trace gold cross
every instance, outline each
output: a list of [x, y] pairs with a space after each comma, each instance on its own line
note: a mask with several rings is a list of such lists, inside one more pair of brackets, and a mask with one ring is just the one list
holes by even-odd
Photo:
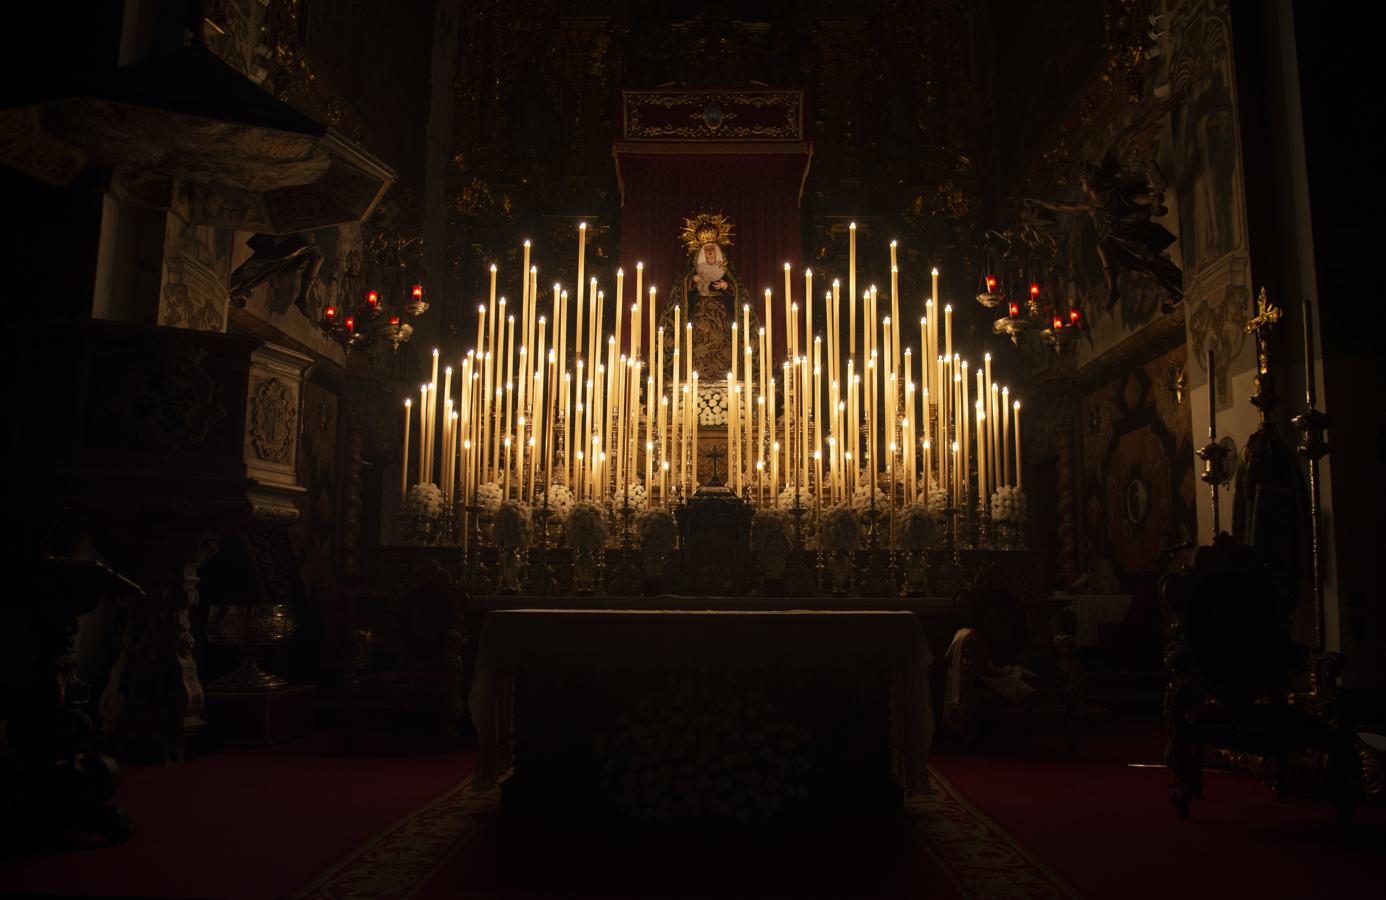
[[1266, 336], [1278, 322], [1283, 311], [1268, 300], [1266, 289], [1263, 287], [1259, 294], [1257, 304], [1257, 315], [1244, 325], [1244, 332], [1249, 335], [1254, 335], [1257, 345], [1258, 367], [1260, 374], [1267, 374], [1269, 365]]

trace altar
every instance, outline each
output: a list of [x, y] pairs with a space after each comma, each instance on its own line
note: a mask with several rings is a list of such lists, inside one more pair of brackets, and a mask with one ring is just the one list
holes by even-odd
[[785, 809], [894, 809], [905, 795], [928, 790], [927, 755], [935, 724], [927, 674], [932, 655], [916, 618], [907, 610], [790, 609], [786, 610], [676, 609], [516, 609], [491, 612], [482, 628], [469, 701], [481, 748], [473, 778], [479, 788], [493, 787], [507, 771], [506, 802], [522, 809], [531, 803], [617, 809], [636, 818], [767, 817]]

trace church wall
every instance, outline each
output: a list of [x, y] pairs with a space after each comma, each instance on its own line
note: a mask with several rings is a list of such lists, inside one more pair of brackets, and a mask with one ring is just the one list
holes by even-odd
[[[1192, 456], [1208, 440], [1210, 379], [1215, 397], [1217, 440], [1237, 455], [1260, 423], [1250, 400], [1257, 390], [1255, 341], [1245, 326], [1256, 315], [1256, 294], [1265, 286], [1270, 300], [1285, 309], [1277, 331], [1270, 336], [1271, 372], [1278, 377], [1282, 404], [1270, 417], [1280, 436], [1292, 446], [1299, 435], [1288, 420], [1304, 408], [1300, 300], [1318, 297], [1317, 264], [1334, 266], [1346, 245], [1358, 247], [1357, 263], [1370, 257], [1361, 227], [1337, 225], [1363, 219], [1371, 204], [1326, 200], [1332, 219], [1319, 214], [1309, 223], [1309, 191], [1324, 206], [1326, 185], [1344, 186], [1347, 159], [1339, 166], [1308, 167], [1297, 144], [1324, 129], [1301, 131], [1293, 50], [1298, 30], [1287, 5], [1181, 0], [1151, 5], [1159, 17], [1155, 42], [1136, 71], [1140, 87], [1138, 103], [1123, 90], [1105, 90], [1105, 73], [1096, 73], [1070, 107], [1068, 118], [1023, 162], [1023, 172], [997, 175], [1001, 185], [1019, 185], [1011, 194], [1070, 201], [1078, 192], [1071, 173], [1080, 161], [1097, 161], [1145, 116], [1158, 116], [1155, 158], [1168, 183], [1161, 223], [1177, 237], [1168, 254], [1183, 269], [1183, 313], [1167, 316], [1159, 311], [1160, 292], [1144, 277], [1122, 276], [1123, 299], [1110, 312], [1100, 302], [1105, 286], [1094, 249], [1095, 234], [1087, 216], [1058, 216], [1051, 228], [1066, 277], [1057, 294], [1083, 309], [1089, 326], [1070, 362], [1023, 348], [1018, 358], [1029, 379], [1075, 378], [1086, 387], [1074, 435], [1087, 484], [1076, 499], [1086, 541], [1110, 509], [1087, 501], [1099, 494], [1091, 476], [1112, 463], [1111, 449], [1093, 444], [1085, 422], [1089, 408], [1118, 388], [1103, 381], [1120, 359], [1168, 354], [1170, 330], [1178, 325], [1187, 344], [1181, 351], [1184, 403], [1176, 412], [1190, 436], [1180, 470], [1198, 476], [1203, 464]], [[1346, 647], [1348, 641], [1361, 641], [1355, 656], [1372, 661], [1371, 624], [1383, 606], [1363, 578], [1374, 569], [1360, 537], [1370, 531], [1360, 488], [1378, 482], [1379, 456], [1367, 465], [1362, 451], [1377, 444], [1368, 417], [1340, 424], [1342, 456], [1329, 456], [1320, 475], [1324, 493], [1325, 617], [1328, 648]], [[1334, 296], [1324, 295], [1322, 335], [1315, 335], [1320, 410], [1380, 383], [1379, 354], [1360, 352], [1361, 316], [1337, 311]], [[1180, 499], [1189, 533], [1205, 543], [1214, 532], [1207, 486], [1196, 480], [1192, 504]], [[1306, 589], [1296, 616], [1295, 638], [1309, 643], [1313, 636], [1313, 605]], [[1223, 489], [1220, 529], [1232, 531], [1234, 500], [1230, 484]], [[1349, 683], [1377, 683], [1383, 679], [1371, 661], [1348, 676]], [[1032, 96], [1029, 102], [1060, 107], [1065, 89], [1057, 80], [1049, 101]], [[1075, 547], [1078, 573], [1091, 568], [1089, 546]], [[1347, 490], [1335, 484], [1335, 467], [1358, 475]], [[1320, 139], [1320, 147], [1352, 147], [1357, 141]], [[1336, 328], [1347, 337], [1336, 352], [1328, 336]]]

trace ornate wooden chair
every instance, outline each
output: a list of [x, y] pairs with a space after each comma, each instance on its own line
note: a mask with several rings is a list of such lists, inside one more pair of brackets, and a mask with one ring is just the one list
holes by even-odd
[[[1285, 796], [1289, 754], [1306, 751], [1322, 758], [1325, 786], [1343, 824], [1350, 823], [1358, 796], [1356, 781], [1360, 766], [1354, 746], [1354, 728], [1338, 692], [1337, 677], [1344, 660], [1336, 653], [1325, 654], [1307, 662], [1304, 648], [1290, 640], [1290, 625], [1294, 599], [1270, 573], [1256, 552], [1222, 533], [1211, 546], [1199, 547], [1192, 570], [1167, 576], [1161, 582], [1161, 596], [1170, 613], [1172, 625], [1165, 658], [1169, 679], [1164, 701], [1167, 740], [1165, 762], [1171, 773], [1172, 801], [1179, 816], [1188, 817], [1192, 798], [1201, 792], [1204, 753], [1210, 747], [1257, 755], [1273, 765], [1278, 796]], [[1296, 676], [1307, 677], [1312, 690], [1306, 694], [1290, 694]]]
[[346, 679], [348, 699], [348, 747], [354, 747], [364, 726], [373, 714], [394, 723], [403, 712], [437, 716], [450, 745], [458, 740], [458, 726], [465, 712], [463, 653], [469, 640], [463, 618], [464, 593], [450, 585], [441, 584], [416, 586], [395, 600], [385, 595], [357, 597], [354, 605], [351, 660]]
[[962, 739], [969, 750], [976, 748], [985, 729], [1006, 720], [1020, 720], [1027, 743], [1031, 739], [1035, 718], [1061, 719], [1069, 751], [1076, 749], [1078, 719], [1083, 708], [1077, 692], [1078, 668], [1072, 657], [1072, 636], [1061, 633], [1048, 642], [1034, 634], [1022, 599], [1003, 587], [977, 587], [958, 595], [959, 607], [967, 612], [969, 624], [957, 632], [948, 651], [949, 666], [943, 707], [944, 726]]

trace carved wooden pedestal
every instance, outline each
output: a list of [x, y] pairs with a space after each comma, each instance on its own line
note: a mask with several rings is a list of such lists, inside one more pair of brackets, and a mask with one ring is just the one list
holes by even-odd
[[304, 381], [314, 365], [308, 357], [252, 338], [82, 319], [51, 326], [26, 346], [19, 367], [24, 383], [34, 388], [20, 392], [14, 470], [26, 474], [19, 488], [31, 520], [43, 527], [60, 515], [82, 516], [96, 535], [100, 550], [144, 589], [144, 596], [125, 604], [121, 651], [100, 699], [103, 728], [130, 755], [170, 760], [181, 758], [185, 738], [202, 727], [203, 694], [197, 671], [188, 613], [197, 605], [197, 567], [215, 549], [215, 534], [291, 524], [299, 514], [294, 502], [302, 493], [296, 466]]

